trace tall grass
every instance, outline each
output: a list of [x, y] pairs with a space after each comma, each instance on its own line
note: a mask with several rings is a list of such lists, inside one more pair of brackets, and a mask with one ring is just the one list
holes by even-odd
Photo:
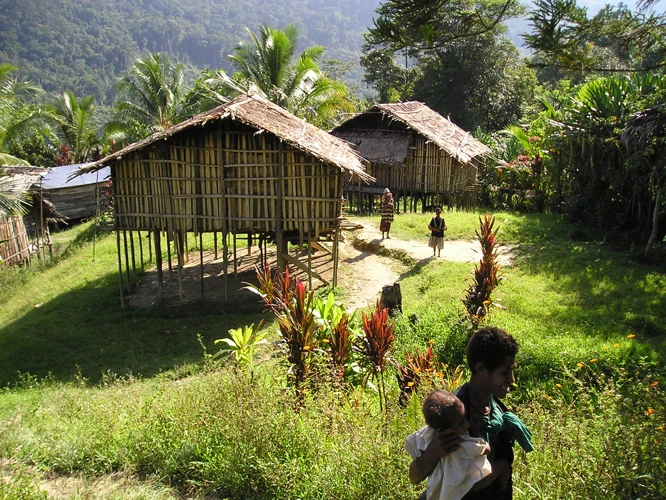
[[[151, 312], [119, 311], [116, 293], [114, 245], [102, 239], [95, 265], [90, 264], [90, 247], [85, 244], [60, 263], [20, 286], [2, 305], [15, 313], [0, 313], [0, 376], [12, 385], [0, 392], [0, 457], [13, 463], [14, 488], [38, 499], [41, 472], [97, 478], [109, 474], [124, 474], [154, 493], [159, 485], [173, 489], [157, 494], [247, 499], [288, 498], [392, 499], [416, 497], [421, 488], [408, 484], [408, 457], [402, 448], [405, 436], [422, 425], [418, 394], [401, 407], [399, 385], [387, 376], [387, 408], [381, 413], [374, 390], [320, 383], [307, 393], [303, 406], [295, 405], [295, 394], [286, 387], [287, 367], [271, 349], [262, 354], [252, 382], [239, 371], [204, 364], [195, 333], [204, 332], [209, 340], [208, 348], [229, 329], [260, 320], [240, 314], [171, 313], [169, 320]], [[517, 389], [506, 400], [533, 431], [536, 451], [527, 456], [520, 451], [513, 469], [516, 499], [549, 498], [663, 498], [666, 429], [665, 350], [666, 279], [662, 269], [639, 263], [599, 240], [572, 238], [576, 230], [557, 217], [498, 214], [500, 242], [518, 245], [513, 265], [503, 268], [505, 280], [494, 296], [502, 308], [491, 313], [489, 323], [508, 329], [520, 343]], [[402, 361], [407, 353], [430, 346], [451, 371], [462, 362], [468, 328], [460, 321], [463, 293], [472, 270], [471, 264], [435, 260], [412, 268], [401, 277], [404, 317], [397, 320], [393, 356]], [[469, 238], [478, 223], [478, 214], [447, 214], [447, 225]], [[408, 234], [430, 215], [396, 216], [394, 235]], [[41, 287], [49, 291], [36, 309], [31, 298]], [[18, 365], [24, 375], [14, 375]]]

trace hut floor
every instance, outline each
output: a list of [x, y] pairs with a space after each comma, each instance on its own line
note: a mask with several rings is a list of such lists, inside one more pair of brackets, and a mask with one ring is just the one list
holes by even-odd
[[[237, 272], [234, 276], [233, 254], [229, 256], [227, 272], [227, 295], [225, 299], [225, 282], [222, 249], [219, 250], [217, 259], [212, 251], [203, 251], [203, 301], [233, 306], [254, 304], [256, 297], [246, 290], [242, 290], [246, 283], [257, 284], [255, 266], [260, 263], [260, 254], [257, 247], [253, 247], [251, 256], [247, 254], [247, 246], [237, 249]], [[150, 307], [159, 303], [166, 305], [180, 305], [180, 288], [177, 267], [174, 262], [171, 274], [166, 261], [163, 265], [163, 296], [161, 302], [158, 297], [158, 283], [156, 267], [148, 268], [131, 294], [126, 297], [129, 308], [141, 308]], [[182, 303], [202, 300], [200, 256], [198, 251], [190, 254], [189, 261], [184, 264], [182, 272]], [[333, 263], [330, 253], [312, 250], [312, 263], [314, 271], [328, 281], [332, 281], [333, 271]], [[295, 257], [307, 267], [308, 259], [307, 250], [290, 250], [290, 256]], [[267, 248], [267, 259], [272, 269], [277, 266], [276, 247]], [[289, 265], [293, 276], [308, 284], [308, 275], [299, 269], [294, 273], [295, 266]], [[315, 289], [325, 284], [313, 276], [311, 286]]]

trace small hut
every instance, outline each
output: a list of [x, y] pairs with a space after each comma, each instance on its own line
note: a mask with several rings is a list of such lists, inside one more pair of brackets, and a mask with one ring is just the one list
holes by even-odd
[[39, 185], [42, 178], [48, 172], [47, 168], [28, 166], [2, 166], [0, 170], [0, 176], [11, 179], [12, 189], [18, 192], [24, 193], [27, 199], [33, 198], [29, 208], [33, 223], [28, 222], [28, 228], [37, 230], [35, 232], [27, 230], [23, 215], [19, 214], [10, 214], [0, 218], [0, 259], [4, 264], [11, 265], [30, 263], [31, 249], [36, 250], [42, 246], [50, 244], [50, 240], [48, 236], [48, 227], [46, 218], [51, 215], [51, 211], [40, 203], [42, 200], [38, 193], [31, 194], [31, 189]]
[[71, 178], [74, 174], [85, 168], [90, 164], [86, 163], [53, 167], [44, 177], [41, 186], [44, 198], [52, 203], [61, 215], [70, 220], [79, 220], [95, 216], [99, 210], [100, 200], [110, 176], [110, 168], [103, 168], [91, 173], [81, 175]]
[[[346, 177], [355, 177], [367, 183], [375, 180], [365, 172], [364, 162], [347, 143], [298, 118], [276, 105], [254, 94], [246, 94], [208, 112], [193, 117], [173, 127], [127, 147], [79, 171], [89, 173], [110, 165], [113, 190], [114, 224], [117, 236], [119, 267], [122, 271], [124, 257], [126, 269], [134, 262], [133, 249], [127, 250], [127, 233], [151, 231], [157, 262], [158, 295], [162, 294], [161, 234], [166, 234], [166, 243], [173, 242], [181, 269], [187, 232], [201, 239], [202, 233], [213, 233], [215, 238], [220, 234], [223, 247], [225, 297], [227, 284], [228, 235], [233, 237], [234, 255], [237, 235], [261, 241], [272, 240], [276, 242], [278, 267], [283, 268], [288, 264], [303, 268], [303, 264], [289, 255], [288, 241], [307, 245], [309, 256], [312, 247], [323, 249], [318, 239], [332, 239], [333, 283], [337, 281], [338, 232], [342, 218], [343, 187]], [[307, 271], [311, 285], [314, 272], [308, 258]], [[123, 273], [120, 272], [121, 298], [123, 294]]]
[[381, 194], [387, 186], [396, 198], [396, 209], [403, 201], [403, 211], [407, 211], [407, 197], [411, 197], [410, 210], [415, 211], [417, 198], [421, 200], [423, 210], [432, 205], [447, 205], [458, 208], [473, 209], [476, 204], [477, 170], [481, 158], [491, 152], [489, 148], [444, 117], [420, 102], [406, 102], [390, 104], [377, 104], [337, 126], [331, 133], [355, 145], [361, 156], [369, 162], [368, 173], [377, 179], [375, 186], [364, 186], [359, 183], [346, 185], [345, 190], [351, 204], [362, 210], [367, 209], [372, 210], [375, 197]]

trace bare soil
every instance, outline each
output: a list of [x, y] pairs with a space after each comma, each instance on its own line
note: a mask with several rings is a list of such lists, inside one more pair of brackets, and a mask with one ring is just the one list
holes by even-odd
[[[434, 258], [426, 241], [402, 240], [394, 237], [382, 240], [377, 225], [365, 224], [361, 229], [344, 231], [339, 250], [338, 286], [341, 290], [340, 298], [348, 310], [372, 306], [380, 294], [383, 286], [392, 284], [409, 268], [404, 262], [381, 254], [401, 252], [418, 264], [423, 264]], [[203, 251], [203, 296], [202, 291], [202, 272], [199, 252], [192, 253], [182, 269], [182, 287], [175, 262], [170, 271], [168, 264], [163, 264], [164, 284], [162, 304], [168, 306], [200, 300], [221, 304], [223, 308], [231, 309], [247, 304], [254, 297], [247, 291], [242, 289], [246, 283], [256, 283], [255, 266], [260, 263], [260, 253], [257, 245], [249, 249], [245, 246], [236, 249], [236, 265], [233, 264], [233, 251], [229, 256], [230, 265], [225, 276], [221, 249], [216, 257], [211, 251]], [[158, 284], [156, 268], [148, 269], [133, 294], [128, 297], [128, 305], [133, 308], [151, 307], [158, 303]], [[440, 259], [452, 261], [476, 263], [480, 257], [480, 247], [478, 242], [473, 240], [446, 240]], [[330, 253], [320, 250], [312, 252], [311, 257], [314, 270], [323, 280], [313, 277], [312, 286], [315, 290], [333, 279], [333, 263]], [[513, 247], [499, 247], [500, 264], [512, 265]], [[307, 267], [308, 251], [295, 249], [289, 252]], [[267, 260], [272, 267], [276, 265], [275, 247], [268, 247]], [[297, 270], [295, 276], [305, 282], [308, 278], [304, 272]], [[323, 244], [331, 250], [332, 241]]]

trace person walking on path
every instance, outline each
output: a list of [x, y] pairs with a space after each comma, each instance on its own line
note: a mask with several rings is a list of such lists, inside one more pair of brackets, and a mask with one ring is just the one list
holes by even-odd
[[437, 257], [441, 257], [441, 251], [444, 246], [444, 232], [447, 228], [445, 221], [441, 216], [441, 208], [437, 207], [435, 210], [435, 217], [431, 219], [428, 229], [432, 232], [428, 244], [429, 247], [433, 248], [433, 258], [437, 253]]
[[382, 239], [384, 239], [384, 233], [386, 233], [386, 238], [390, 239], [389, 235], [391, 224], [394, 218], [394, 204], [393, 197], [389, 189], [390, 188], [385, 188], [382, 200], [381, 209], [381, 215], [380, 230], [382, 233]]

